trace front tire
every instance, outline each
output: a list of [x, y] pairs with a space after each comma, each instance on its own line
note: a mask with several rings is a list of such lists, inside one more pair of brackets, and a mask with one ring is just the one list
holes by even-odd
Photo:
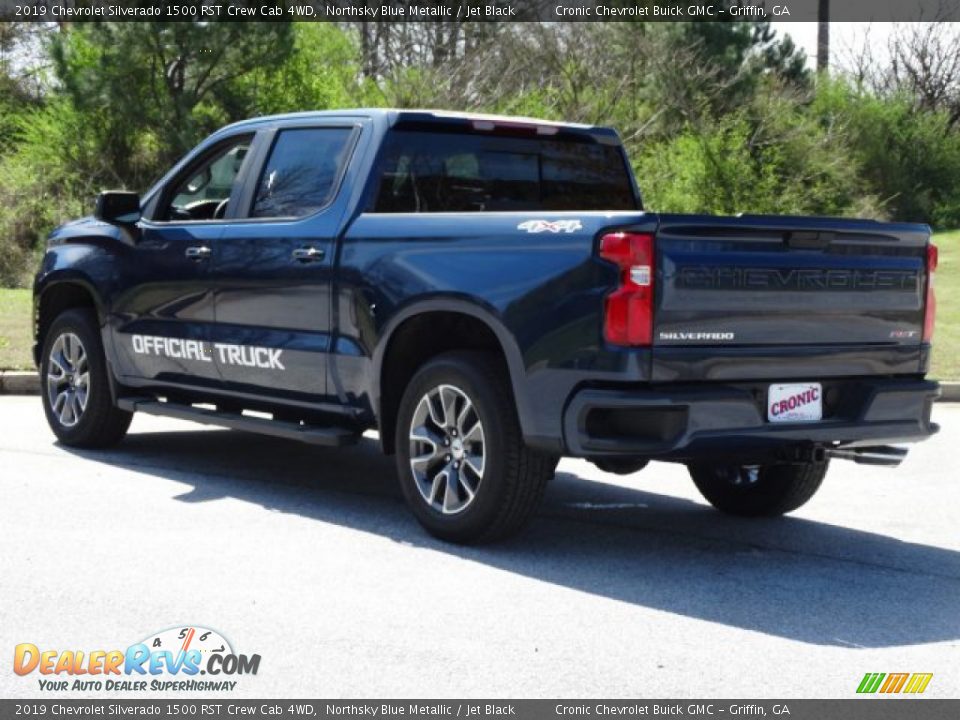
[[523, 441], [508, 379], [496, 357], [488, 353], [459, 351], [446, 353], [429, 361], [413, 376], [401, 400], [396, 427], [397, 468], [403, 495], [418, 521], [435, 537], [458, 543], [481, 543], [502, 539], [519, 531], [530, 519], [556, 466], [556, 458], [528, 448]]
[[59, 441], [68, 446], [87, 448], [107, 447], [118, 442], [125, 436], [133, 415], [114, 406], [109, 385], [108, 370], [98, 326], [93, 312], [85, 309], [71, 309], [58, 316], [51, 325], [45, 337], [40, 368], [43, 406], [48, 423]]
[[795, 510], [805, 504], [818, 490], [828, 469], [828, 461], [791, 464], [747, 465], [721, 465], [695, 464], [689, 466], [689, 472], [700, 493], [717, 509], [729, 514], [746, 517], [778, 516]]

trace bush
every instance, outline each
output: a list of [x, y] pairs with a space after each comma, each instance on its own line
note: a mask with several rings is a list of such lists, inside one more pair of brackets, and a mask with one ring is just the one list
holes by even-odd
[[881, 97], [858, 90], [840, 80], [823, 86], [818, 94], [814, 109], [824, 123], [843, 122], [849, 129], [849, 152], [859, 166], [863, 182], [882, 200], [891, 218], [904, 221], [929, 223], [939, 228], [960, 227], [960, 134], [946, 113], [918, 109], [912, 99], [904, 96]]
[[848, 150], [848, 135], [839, 125], [822, 126], [805, 105], [770, 85], [742, 109], [713, 121], [702, 121], [699, 128], [688, 126], [676, 136], [644, 147], [635, 162], [637, 177], [645, 196], [645, 205], [655, 211], [727, 214], [855, 215], [883, 217], [883, 209], [860, 180], [859, 166]]
[[[22, 286], [28, 283], [45, 237], [55, 226], [70, 218], [89, 214], [101, 183], [111, 177], [108, 169], [103, 167], [93, 133], [87, 131], [96, 118], [79, 113], [67, 102], [53, 101], [41, 109], [25, 111], [15, 118], [14, 148], [0, 159], [0, 286]], [[121, 182], [114, 176], [111, 184]]]

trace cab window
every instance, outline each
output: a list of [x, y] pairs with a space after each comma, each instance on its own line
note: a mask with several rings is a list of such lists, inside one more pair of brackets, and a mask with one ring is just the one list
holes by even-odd
[[252, 141], [252, 136], [244, 136], [222, 146], [197, 164], [187, 169], [185, 173], [173, 181], [168, 204], [160, 213], [160, 219], [171, 221], [215, 220], [225, 217], [231, 196]]
[[324, 128], [295, 128], [279, 131], [257, 184], [251, 215], [256, 218], [287, 217], [301, 217], [312, 214], [328, 204], [336, 190], [336, 183], [346, 158], [353, 129], [328, 127]]

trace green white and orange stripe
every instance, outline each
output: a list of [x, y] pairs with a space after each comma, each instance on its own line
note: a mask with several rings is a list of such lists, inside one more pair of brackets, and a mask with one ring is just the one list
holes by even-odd
[[872, 694], [876, 693], [887, 694], [903, 693], [908, 694], [919, 694], [924, 692], [933, 677], [933, 673], [872, 673], [868, 672], [864, 676], [856, 692], [860, 694]]

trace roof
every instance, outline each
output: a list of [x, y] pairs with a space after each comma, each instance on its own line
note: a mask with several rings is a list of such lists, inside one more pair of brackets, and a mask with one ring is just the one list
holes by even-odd
[[378, 117], [386, 119], [389, 124], [393, 125], [403, 122], [435, 122], [440, 123], [483, 122], [519, 124], [555, 127], [559, 129], [604, 134], [613, 132], [611, 128], [574, 123], [560, 122], [528, 117], [464, 112], [430, 109], [364, 108], [297, 112], [252, 118], [228, 125], [230, 129], [252, 126], [278, 121], [352, 117]]

